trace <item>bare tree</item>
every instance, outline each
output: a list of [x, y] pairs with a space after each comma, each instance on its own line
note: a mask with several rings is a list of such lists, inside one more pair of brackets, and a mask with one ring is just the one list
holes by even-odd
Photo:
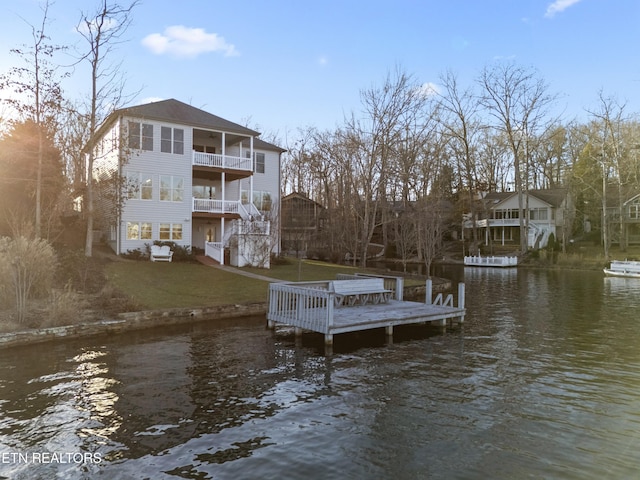
[[400, 211], [396, 211], [394, 226], [394, 238], [396, 249], [396, 254], [400, 256], [401, 262], [403, 266], [403, 272], [406, 272], [408, 262], [413, 256], [417, 254], [417, 244], [418, 238], [416, 221], [417, 213], [411, 204], [407, 203], [407, 206]]
[[119, 71], [119, 64], [109, 62], [114, 53], [116, 46], [124, 41], [123, 37], [132, 20], [132, 10], [139, 4], [139, 0], [135, 0], [127, 6], [122, 6], [118, 4], [109, 4], [107, 0], [101, 0], [98, 9], [92, 14], [83, 12], [76, 29], [88, 44], [88, 51], [81, 57], [81, 61], [89, 62], [91, 74], [91, 91], [88, 110], [89, 132], [89, 141], [86, 147], [88, 157], [85, 201], [87, 228], [85, 247], [85, 255], [91, 257], [92, 253], [94, 218], [94, 182], [92, 178], [93, 165], [95, 160], [95, 150], [93, 142], [99, 125], [109, 113], [118, 107], [124, 100], [124, 81]]
[[423, 198], [417, 203], [417, 211], [415, 217], [415, 221], [418, 243], [421, 251], [427, 277], [431, 277], [430, 270], [434, 259], [443, 253], [443, 244], [444, 222], [439, 200]]
[[38, 159], [35, 192], [35, 238], [40, 238], [42, 231], [42, 170], [46, 131], [55, 131], [54, 124], [62, 103], [62, 93], [57, 72], [58, 68], [53, 63], [53, 58], [55, 54], [64, 48], [50, 44], [50, 40], [44, 31], [48, 23], [49, 0], [42, 5], [42, 20], [39, 27], [31, 26], [32, 43], [21, 48], [12, 49], [11, 52], [21, 57], [27, 65], [20, 67], [13, 67], [7, 75], [0, 77], [0, 89], [7, 88], [13, 89], [19, 96], [15, 98], [6, 99], [24, 119], [33, 121], [37, 126], [37, 136], [38, 142], [37, 155]]
[[548, 87], [544, 80], [537, 77], [535, 71], [511, 63], [507, 63], [485, 68], [480, 75], [478, 81], [482, 88], [480, 102], [495, 121], [495, 128], [503, 133], [508, 142], [513, 158], [515, 187], [518, 197], [520, 232], [520, 247], [523, 254], [528, 248], [527, 233], [528, 221], [524, 195], [528, 189], [529, 180], [527, 176], [530, 157], [530, 137], [543, 128], [549, 109], [556, 97], [548, 93]]
[[623, 126], [626, 122], [625, 115], [625, 104], [619, 103], [615, 97], [606, 97], [601, 90], [598, 95], [599, 103], [599, 109], [589, 112], [596, 121], [598, 128], [597, 137], [593, 139], [594, 145], [598, 145], [596, 156], [602, 170], [602, 190], [601, 194], [602, 216], [602, 237], [605, 259], [609, 259], [609, 252], [612, 241], [611, 225], [613, 221], [608, 203], [608, 187], [611, 180], [617, 184], [617, 206], [620, 230], [619, 237], [620, 247], [622, 251], [626, 250], [623, 215], [625, 173], [624, 168], [624, 141]]
[[382, 87], [366, 89], [360, 93], [364, 111], [362, 117], [358, 118], [354, 115], [347, 119], [345, 127], [341, 134], [343, 142], [348, 148], [352, 170], [351, 181], [352, 194], [357, 198], [355, 211], [359, 219], [359, 239], [358, 252], [361, 256], [362, 265], [366, 266], [368, 247], [376, 228], [384, 222], [382, 210], [386, 205], [390, 168], [402, 138], [401, 132], [407, 129], [407, 121], [416, 118], [425, 101], [424, 91], [409, 75], [397, 70], [394, 76], [388, 75]]
[[443, 113], [441, 123], [444, 129], [444, 134], [448, 140], [448, 146], [456, 162], [458, 173], [461, 179], [460, 185], [463, 186], [468, 196], [469, 211], [471, 215], [472, 233], [472, 251], [476, 252], [479, 241], [477, 222], [477, 208], [476, 195], [480, 189], [477, 170], [479, 163], [476, 157], [478, 149], [479, 138], [483, 129], [478, 117], [478, 106], [476, 96], [472, 90], [460, 90], [456, 76], [451, 71], [442, 77], [442, 83], [446, 92], [440, 97], [440, 102]]

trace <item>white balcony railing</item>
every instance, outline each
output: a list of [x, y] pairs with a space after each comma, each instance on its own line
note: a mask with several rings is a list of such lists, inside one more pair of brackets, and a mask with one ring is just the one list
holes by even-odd
[[219, 200], [198, 198], [192, 197], [192, 212], [214, 213], [225, 214], [240, 214], [241, 202], [239, 201]]
[[233, 156], [200, 152], [193, 151], [192, 162], [193, 166], [213, 167], [225, 169], [244, 170], [251, 172], [253, 168], [251, 158], [245, 158]]

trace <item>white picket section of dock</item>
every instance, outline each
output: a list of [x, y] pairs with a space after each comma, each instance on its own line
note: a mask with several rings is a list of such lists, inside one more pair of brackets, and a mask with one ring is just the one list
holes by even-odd
[[492, 256], [488, 257], [476, 256], [464, 256], [464, 265], [467, 266], [499, 267], [514, 267], [518, 265], [518, 257], [514, 256], [510, 257], [504, 256]]
[[332, 290], [331, 281], [287, 283], [274, 283], [269, 286], [268, 327], [274, 328], [276, 324], [284, 324], [295, 327], [297, 335], [306, 330], [324, 334], [326, 345], [333, 344], [333, 335], [376, 328], [385, 328], [387, 335], [392, 335], [394, 326], [428, 322], [436, 322], [440, 325], [446, 325], [447, 320], [463, 322], [465, 313], [464, 300], [464, 283], [458, 284], [458, 306], [453, 306], [453, 295], [444, 296], [440, 293], [433, 299], [432, 294], [432, 281], [427, 279], [426, 286], [425, 303], [402, 300], [403, 279], [399, 277], [385, 277], [385, 287], [393, 291], [393, 298], [383, 303], [372, 304], [336, 305], [336, 296]]

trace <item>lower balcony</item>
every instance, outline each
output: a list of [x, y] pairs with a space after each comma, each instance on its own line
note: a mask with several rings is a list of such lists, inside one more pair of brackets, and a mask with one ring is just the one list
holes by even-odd
[[262, 215], [252, 203], [245, 204], [238, 200], [224, 200], [208, 199], [192, 197], [192, 213], [198, 213], [216, 215], [228, 215], [246, 220], [259, 220], [264, 219]]
[[241, 212], [244, 208], [240, 201], [222, 200], [194, 198], [192, 200], [192, 213], [199, 213], [222, 214], [235, 214], [241, 216]]

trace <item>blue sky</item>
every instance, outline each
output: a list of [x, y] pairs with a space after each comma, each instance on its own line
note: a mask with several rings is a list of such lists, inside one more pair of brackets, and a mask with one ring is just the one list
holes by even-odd
[[[640, 113], [640, 0], [437, 0], [353, 1], [347, 0], [293, 1], [144, 0], [133, 12], [133, 23], [127, 34], [129, 41], [115, 52], [123, 57], [122, 69], [129, 91], [141, 90], [133, 103], [173, 97], [233, 121], [285, 138], [293, 138], [298, 127], [332, 128], [341, 123], [345, 115], [360, 109], [360, 90], [381, 84], [389, 72], [399, 67], [420, 82], [438, 84], [440, 76], [448, 69], [457, 74], [461, 85], [471, 86], [483, 67], [503, 60], [535, 68], [548, 83], [551, 92], [559, 94], [559, 109], [568, 118], [587, 118], [585, 110], [597, 107], [598, 90], [627, 102], [628, 112]], [[38, 0], [2, 0], [0, 19], [0, 72], [5, 72], [19, 60], [7, 51], [30, 41], [30, 25], [40, 25], [41, 17]], [[51, 23], [46, 29], [53, 43], [83, 46], [74, 30], [82, 9], [93, 11], [97, 2], [90, 0], [56, 0], [50, 8]], [[81, 68], [64, 84], [70, 97], [84, 96], [89, 90], [89, 76]]]

